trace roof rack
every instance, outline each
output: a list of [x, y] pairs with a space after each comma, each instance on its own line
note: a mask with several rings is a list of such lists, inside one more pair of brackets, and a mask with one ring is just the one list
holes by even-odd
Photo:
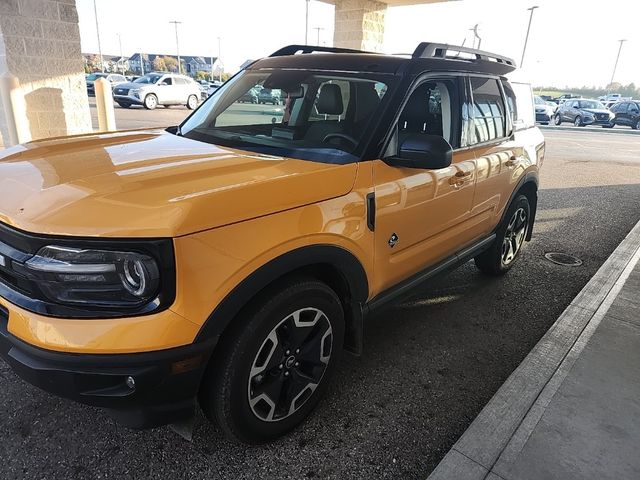
[[341, 48], [328, 47], [305, 45], [295, 45], [289, 45], [282, 48], [271, 54], [270, 57], [274, 57], [294, 55], [299, 53], [303, 54], [307, 54], [315, 52], [336, 53], [349, 53], [370, 54], [375, 52], [370, 52], [353, 49]]
[[[423, 42], [418, 45], [411, 58], [430, 58], [453, 59], [471, 61], [479, 61], [497, 63], [515, 69], [516, 65], [513, 59], [488, 52], [471, 48], [437, 43]], [[471, 58], [459, 57], [460, 53], [468, 54], [476, 58]], [[449, 54], [450, 51], [455, 54]]]

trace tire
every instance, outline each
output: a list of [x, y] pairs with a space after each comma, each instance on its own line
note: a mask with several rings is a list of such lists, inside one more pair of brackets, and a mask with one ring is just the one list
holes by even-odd
[[499, 276], [504, 274], [511, 269], [514, 264], [519, 257], [527, 235], [530, 221], [531, 209], [528, 199], [525, 195], [518, 195], [512, 202], [509, 207], [503, 221], [496, 231], [496, 239], [489, 248], [479, 255], [474, 258], [476, 266], [484, 273], [493, 276]]
[[562, 120], [559, 114], [558, 114], [554, 116], [554, 123], [556, 126], [560, 126], [562, 124]]
[[255, 99], [252, 99], [251, 103], [254, 104], [258, 104], [258, 100], [254, 98]]
[[131, 104], [127, 103], [125, 103], [117, 102], [120, 107], [123, 108], [127, 108], [127, 109], [131, 107]]
[[640, 121], [639, 119], [633, 128], [636, 130], [640, 130]]
[[582, 122], [582, 120], [581, 116], [578, 115], [574, 120], [574, 126], [579, 127], [580, 127], [584, 126]]
[[196, 95], [190, 95], [187, 100], [187, 101], [186, 105], [189, 110], [194, 110], [198, 105], [198, 99]]
[[143, 104], [146, 109], [151, 110], [155, 109], [158, 105], [158, 100], [156, 95], [151, 93], [145, 96]]
[[[225, 339], [225, 347], [215, 354], [205, 375], [199, 396], [201, 408], [208, 418], [215, 421], [229, 438], [245, 443], [256, 444], [270, 441], [293, 429], [304, 420], [319, 402], [336, 367], [342, 348], [344, 332], [344, 314], [338, 295], [325, 284], [311, 278], [296, 278], [267, 289], [257, 298], [234, 320], [235, 326]], [[308, 377], [302, 377], [299, 373], [306, 373]], [[273, 401], [269, 394], [277, 396]], [[298, 312], [297, 321], [293, 319]]]

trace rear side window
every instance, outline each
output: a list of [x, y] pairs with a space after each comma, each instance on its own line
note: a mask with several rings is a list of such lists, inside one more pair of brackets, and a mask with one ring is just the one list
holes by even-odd
[[473, 99], [473, 105], [471, 111], [472, 115], [472, 126], [470, 134], [470, 144], [481, 143], [504, 137], [506, 130], [506, 111], [501, 92], [497, 80], [490, 78], [481, 78], [473, 77], [470, 79]]

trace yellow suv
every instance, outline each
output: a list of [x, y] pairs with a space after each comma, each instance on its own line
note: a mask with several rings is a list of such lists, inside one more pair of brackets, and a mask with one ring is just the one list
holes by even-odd
[[[534, 124], [531, 91], [516, 95], [505, 75], [515, 69], [512, 60], [485, 52], [423, 42], [412, 56], [391, 56], [340, 49], [290, 46], [254, 63], [225, 84], [178, 127], [93, 134], [36, 141], [5, 150], [0, 158], [0, 354], [23, 379], [55, 394], [107, 409], [117, 420], [137, 429], [183, 420], [192, 415], [197, 399], [204, 413], [232, 437], [251, 444], [271, 440], [298, 425], [318, 403], [343, 349], [358, 354], [362, 351], [363, 319], [373, 310], [401, 296], [417, 284], [473, 258], [480, 270], [495, 276], [510, 270], [532, 232], [537, 203], [538, 171], [544, 155], [544, 140]], [[281, 105], [246, 104], [240, 101], [253, 89], [281, 90]]]

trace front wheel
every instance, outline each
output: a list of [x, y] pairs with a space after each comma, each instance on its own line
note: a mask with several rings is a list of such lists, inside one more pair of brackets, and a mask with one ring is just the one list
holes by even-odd
[[482, 272], [494, 276], [504, 275], [514, 264], [520, 254], [530, 226], [530, 213], [531, 209], [528, 198], [524, 195], [519, 195], [514, 200], [507, 211], [502, 223], [498, 228], [496, 232], [496, 238], [491, 247], [479, 255], [475, 257], [475, 264]]
[[144, 107], [149, 110], [151, 110], [155, 109], [158, 105], [158, 99], [155, 94], [148, 94], [145, 98], [143, 104], [144, 102]]
[[562, 120], [559, 114], [556, 114], [554, 118], [554, 123], [556, 126], [560, 126], [562, 124]]
[[577, 127], [581, 127], [583, 126], [582, 117], [577, 115], [574, 121], [574, 125]]
[[333, 372], [341, 352], [344, 332], [344, 315], [341, 303], [335, 292], [322, 282], [309, 278], [299, 278], [268, 289], [236, 318], [234, 329], [226, 339], [226, 347], [215, 355], [207, 372], [200, 393], [200, 404], [206, 416], [216, 421], [228, 437], [246, 443], [262, 443], [275, 439], [299, 425], [316, 406], [326, 389], [329, 378]]
[[186, 105], [189, 110], [194, 110], [198, 105], [198, 100], [197, 96], [193, 95], [190, 95], [187, 100], [187, 101]]

